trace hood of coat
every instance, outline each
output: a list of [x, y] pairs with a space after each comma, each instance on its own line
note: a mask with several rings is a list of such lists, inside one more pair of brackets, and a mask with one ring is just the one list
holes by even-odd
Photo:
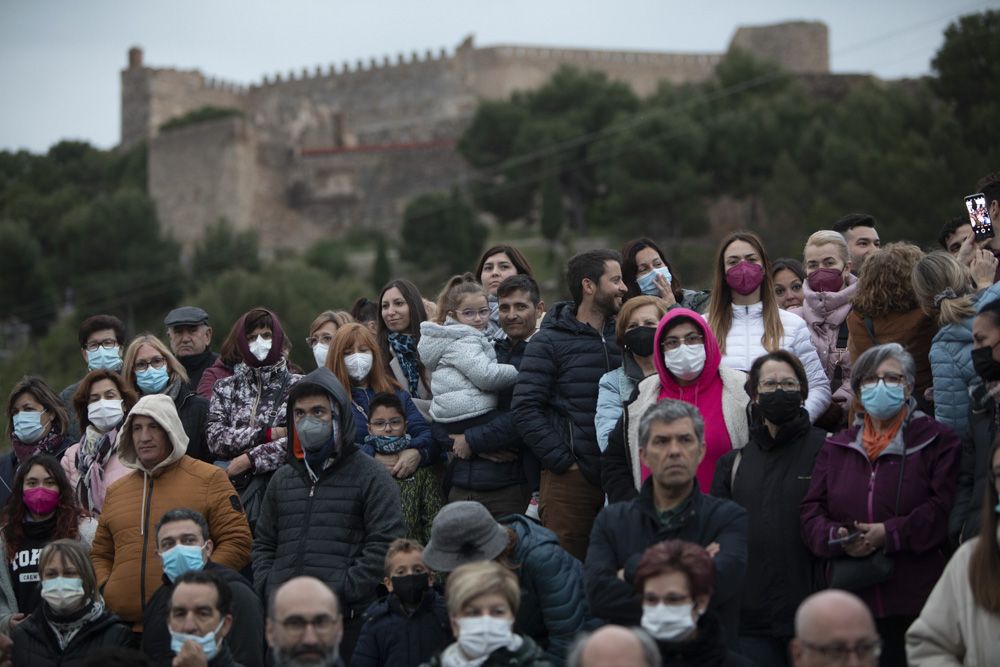
[[479, 337], [486, 341], [486, 333], [468, 325], [463, 324], [449, 317], [443, 325], [428, 321], [422, 322], [420, 326], [420, 337], [418, 348], [420, 359], [425, 367], [433, 371], [449, 349], [455, 342], [470, 337]]
[[718, 380], [718, 371], [722, 357], [716, 337], [703, 317], [694, 311], [683, 308], [674, 308], [663, 317], [658, 325], [654, 339], [654, 349], [653, 360], [662, 385], [666, 387], [678, 387], [677, 382], [673, 375], [666, 369], [661, 350], [661, 340], [665, 335], [665, 331], [672, 327], [677, 319], [685, 318], [694, 322], [695, 326], [701, 330], [704, 340], [706, 358], [704, 367], [701, 373], [695, 380], [692, 386], [706, 386]]
[[317, 369], [302, 377], [289, 393], [286, 411], [288, 428], [287, 449], [289, 461], [300, 461], [305, 457], [295, 429], [293, 405], [299, 397], [311, 394], [317, 388], [335, 402], [338, 408], [341, 443], [340, 450], [341, 456], [354, 448], [356, 428], [350, 396], [331, 371], [325, 367]]
[[[184, 430], [173, 399], [166, 394], [156, 394], [142, 397], [129, 412], [119, 429], [116, 444], [117, 455], [123, 466], [152, 475], [156, 474], [177, 462], [185, 455], [189, 440]], [[148, 416], [154, 420], [162, 427], [170, 441], [172, 448], [166, 459], [150, 469], [145, 468], [137, 456], [131, 428], [133, 420], [138, 415]]]
[[606, 318], [603, 332], [599, 332], [589, 325], [577, 319], [577, 303], [570, 301], [563, 301], [555, 304], [547, 313], [543, 319], [540, 328], [552, 328], [579, 335], [592, 335], [599, 336], [603, 335], [606, 340], [615, 341], [615, 318]]
[[[256, 308], [241, 316], [237, 323], [236, 346], [244, 363], [252, 367], [261, 367], [273, 365], [283, 358], [283, 351], [285, 336], [282, 326], [276, 314], [268, 309]], [[257, 359], [250, 351], [244, 324], [249, 313], [261, 310], [267, 312], [273, 321], [272, 334], [272, 344], [267, 356], [262, 361]]]
[[[915, 400], [911, 397], [906, 406], [907, 416], [893, 440], [883, 453], [899, 455], [906, 451], [907, 455], [926, 446], [945, 431], [950, 429], [919, 409]], [[865, 415], [859, 401], [859, 406], [855, 416], [854, 423], [850, 428], [842, 430], [829, 437], [827, 441], [833, 445], [852, 448], [864, 452], [862, 437]]]

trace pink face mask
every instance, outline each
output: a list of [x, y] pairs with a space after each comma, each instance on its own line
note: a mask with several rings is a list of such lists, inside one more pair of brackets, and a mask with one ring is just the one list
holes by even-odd
[[809, 287], [815, 292], [835, 292], [840, 291], [844, 284], [844, 279], [843, 274], [840, 270], [832, 268], [821, 268], [814, 271], [808, 275], [807, 280]]
[[37, 487], [23, 490], [23, 499], [26, 506], [33, 514], [41, 516], [47, 515], [53, 512], [58, 505], [59, 499], [59, 492], [55, 490], [42, 487]]
[[745, 296], [750, 294], [760, 286], [763, 281], [764, 275], [764, 270], [761, 265], [748, 262], [744, 260], [731, 268], [726, 273], [726, 282], [729, 287], [739, 294]]

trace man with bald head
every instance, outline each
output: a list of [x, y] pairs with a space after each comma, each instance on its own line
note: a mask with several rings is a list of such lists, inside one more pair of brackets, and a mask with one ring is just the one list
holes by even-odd
[[339, 647], [343, 632], [343, 620], [336, 595], [324, 582], [312, 577], [298, 577], [289, 580], [275, 589], [269, 602], [266, 635], [268, 643], [271, 648], [274, 667], [344, 667], [339, 657]]
[[614, 625], [607, 625], [589, 635], [584, 634], [577, 639], [568, 656], [567, 667], [661, 667], [661, 657], [656, 643], [644, 632]]
[[796, 636], [790, 644], [794, 667], [816, 667], [834, 664], [856, 667], [873, 667], [878, 664], [881, 651], [881, 643], [871, 612], [862, 600], [849, 592], [838, 590], [826, 590], [812, 595], [802, 602], [797, 611], [795, 621]]

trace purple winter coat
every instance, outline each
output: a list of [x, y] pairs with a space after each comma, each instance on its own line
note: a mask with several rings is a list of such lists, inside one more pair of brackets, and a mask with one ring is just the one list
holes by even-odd
[[[896, 437], [874, 462], [869, 461], [861, 439], [862, 415], [853, 427], [827, 438], [816, 459], [810, 487], [801, 505], [802, 535], [807, 547], [818, 557], [828, 559], [847, 555], [842, 547], [827, 544], [841, 526], [852, 530], [853, 522], [884, 523], [886, 534], [885, 554], [893, 560], [894, 570], [889, 581], [858, 592], [877, 617], [918, 615], [947, 563], [946, 553], [948, 518], [955, 495], [960, 455], [960, 440], [951, 429], [918, 410], [911, 398], [910, 413]], [[903, 450], [906, 458], [897, 516], [895, 508]]]

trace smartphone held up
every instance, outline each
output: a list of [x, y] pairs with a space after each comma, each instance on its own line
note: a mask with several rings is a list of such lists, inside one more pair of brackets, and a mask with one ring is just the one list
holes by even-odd
[[977, 242], [992, 238], [995, 236], [993, 225], [986, 203], [986, 196], [982, 193], [977, 193], [965, 197], [965, 204], [969, 215], [970, 223], [974, 233], [974, 238]]

